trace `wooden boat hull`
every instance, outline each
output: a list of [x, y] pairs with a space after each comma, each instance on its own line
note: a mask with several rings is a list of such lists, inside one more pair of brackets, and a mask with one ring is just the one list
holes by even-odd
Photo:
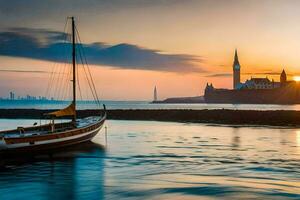
[[6, 148], [2, 148], [0, 151], [0, 155], [5, 155], [18, 154], [22, 153], [24, 155], [29, 154], [33, 154], [50, 153], [52, 150], [61, 149], [65, 147], [89, 141], [99, 132], [103, 125], [105, 121], [105, 117], [98, 122], [89, 126], [82, 128], [64, 132], [56, 134], [51, 134], [40, 136], [21, 138], [7, 138], [2, 140], [2, 143], [4, 140]]

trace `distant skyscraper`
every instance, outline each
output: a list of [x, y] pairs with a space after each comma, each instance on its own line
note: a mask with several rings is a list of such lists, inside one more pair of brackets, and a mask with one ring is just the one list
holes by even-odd
[[157, 93], [157, 89], [155, 85], [154, 92], [154, 97], [153, 101], [157, 101], [158, 100]]
[[240, 84], [240, 69], [241, 67], [238, 59], [237, 48], [235, 51], [235, 54], [233, 66], [233, 87], [234, 89], [238, 89], [238, 85]]
[[13, 92], [10, 92], [10, 100], [14, 100], [14, 96], [15, 96]]

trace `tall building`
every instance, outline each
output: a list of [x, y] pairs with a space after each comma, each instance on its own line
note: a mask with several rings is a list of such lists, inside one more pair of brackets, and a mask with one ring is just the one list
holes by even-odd
[[234, 89], [238, 89], [238, 87], [240, 83], [240, 67], [241, 69], [240, 64], [238, 59], [237, 48], [235, 51], [235, 54], [233, 66], [233, 87]]
[[287, 76], [284, 69], [283, 70], [280, 76], [280, 81], [281, 85], [284, 85], [287, 81]]
[[15, 94], [12, 92], [10, 92], [10, 100], [14, 100]]
[[155, 85], [154, 92], [154, 96], [153, 100], [154, 102], [158, 100], [157, 93], [157, 89]]

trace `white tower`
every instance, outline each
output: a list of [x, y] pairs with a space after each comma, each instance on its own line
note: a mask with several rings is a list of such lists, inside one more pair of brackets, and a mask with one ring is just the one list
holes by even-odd
[[155, 85], [154, 90], [154, 96], [153, 101], [156, 102], [158, 100], [157, 95], [157, 89]]

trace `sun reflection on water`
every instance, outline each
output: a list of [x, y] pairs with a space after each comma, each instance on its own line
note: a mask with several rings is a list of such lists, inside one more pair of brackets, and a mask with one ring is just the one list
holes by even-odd
[[296, 133], [296, 144], [299, 154], [300, 152], [300, 130], [297, 130]]

